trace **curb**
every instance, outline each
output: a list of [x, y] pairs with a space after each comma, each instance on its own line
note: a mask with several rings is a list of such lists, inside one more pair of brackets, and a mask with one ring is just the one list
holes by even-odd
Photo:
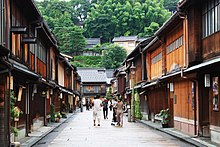
[[43, 138], [54, 130], [60, 126], [68, 120], [71, 119], [69, 118], [76, 114], [80, 112], [77, 110], [72, 114], [68, 116], [70, 117], [67, 118], [63, 121], [53, 127], [49, 130], [42, 134], [41, 136], [37, 137], [32, 137], [35, 138], [33, 141], [29, 142], [27, 141], [31, 140], [31, 138], [22, 144], [21, 143], [21, 147], [31, 147], [36, 144]]
[[188, 143], [198, 147], [205, 147], [208, 145], [205, 145], [199, 142], [192, 139], [190, 138], [192, 137], [189, 137], [185, 138], [187, 137], [182, 137], [182, 136], [169, 131], [161, 128], [158, 128], [147, 123], [142, 120], [136, 120], [136, 121], [148, 126], [149, 127], [153, 128], [154, 129], [165, 133], [179, 139], [180, 140]]

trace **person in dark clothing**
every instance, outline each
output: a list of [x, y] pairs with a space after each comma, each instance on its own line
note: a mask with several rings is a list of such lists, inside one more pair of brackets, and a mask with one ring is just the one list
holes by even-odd
[[112, 101], [111, 99], [110, 102], [110, 107], [109, 105], [110, 111], [112, 111], [113, 106]]
[[104, 119], [108, 119], [108, 100], [105, 98], [102, 103], [103, 103], [103, 111]]
[[86, 99], [86, 110], [89, 110], [89, 99]]
[[111, 124], [112, 125], [116, 126], [117, 124], [117, 107], [115, 105], [113, 108], [113, 116]]

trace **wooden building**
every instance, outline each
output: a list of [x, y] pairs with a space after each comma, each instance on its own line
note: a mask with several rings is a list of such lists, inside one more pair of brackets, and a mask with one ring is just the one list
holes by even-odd
[[[52, 104], [56, 105], [56, 112], [60, 111], [60, 92], [68, 93], [71, 97], [67, 101], [73, 105], [73, 91], [75, 90], [73, 86], [74, 74], [74, 69], [67, 60], [62, 60], [64, 59], [58, 50], [57, 42], [46, 23], [45, 23], [34, 2], [29, 0], [23, 0], [22, 2], [18, 0], [4, 0], [0, 2], [0, 8], [4, 11], [0, 11], [0, 19], [1, 23], [0, 28], [0, 101], [0, 146], [9, 146], [12, 141], [20, 139], [26, 136], [33, 131], [48, 123], [50, 118], [50, 105]], [[10, 102], [13, 93], [16, 100], [14, 106], [18, 107], [24, 114], [18, 119], [10, 120]], [[11, 134], [11, 124], [19, 129], [19, 133], [17, 137], [13, 137]], [[59, 65], [56, 63], [60, 63], [63, 69], [62, 78], [64, 82], [59, 81], [58, 72]]]
[[183, 0], [178, 4], [179, 11], [187, 22], [187, 37], [188, 49], [187, 51], [189, 55], [187, 60], [189, 65], [187, 69], [183, 71], [183, 76], [192, 78], [195, 84], [193, 86], [195, 90], [192, 93], [196, 100], [194, 106], [195, 104], [197, 118], [198, 126], [198, 135], [203, 136], [210, 136], [213, 142], [220, 143], [220, 130], [219, 93], [219, 76], [220, 72], [218, 67], [220, 66], [220, 62], [219, 58], [220, 54], [220, 45], [219, 41], [220, 33], [219, 34], [220, 26], [220, 3], [218, 0], [208, 1], [209, 0], [197, 1], [198, 0], [193, 1]]
[[59, 96], [61, 100], [60, 102], [62, 106], [63, 102], [66, 106], [66, 109], [64, 110], [60, 109], [61, 112], [68, 112], [73, 110], [75, 103], [75, 97], [73, 97], [74, 90], [73, 92], [74, 86], [73, 88], [74, 81], [74, 77], [73, 71], [74, 73], [74, 68], [72, 66], [66, 59], [66, 58], [60, 55], [59, 57], [58, 66], [58, 79], [59, 91]]
[[[170, 126], [183, 132], [192, 135], [210, 137], [213, 142], [219, 143], [220, 134], [219, 99], [219, 72], [218, 67], [220, 64], [219, 58], [220, 54], [219, 41], [220, 3], [218, 0], [210, 1], [206, 0], [198, 1], [181, 0], [178, 5], [178, 12], [174, 13], [172, 17], [164, 23], [162, 27], [157, 31], [154, 34], [153, 40], [147, 43], [140, 52], [135, 52], [135, 49], [127, 58], [125, 63], [127, 72], [126, 77], [128, 77], [127, 90], [131, 89], [131, 79], [130, 70], [132, 63], [136, 66], [134, 78], [134, 88], [142, 94], [144, 95], [145, 99], [141, 102], [142, 112], [144, 107], [148, 109], [147, 115], [151, 115], [151, 119], [162, 109], [169, 108], [171, 116], [170, 117]], [[141, 54], [144, 55], [145, 60], [140, 61]], [[146, 68], [146, 73], [143, 72]], [[142, 80], [140, 75], [143, 75]]]
[[102, 97], [104, 97], [106, 94], [106, 88], [107, 82], [106, 69], [102, 68], [77, 68], [77, 71], [79, 75], [81, 78], [81, 88], [82, 100], [83, 104], [85, 104], [85, 100], [88, 99], [92, 101], [93, 101], [94, 97], [94, 96], [99, 95]]

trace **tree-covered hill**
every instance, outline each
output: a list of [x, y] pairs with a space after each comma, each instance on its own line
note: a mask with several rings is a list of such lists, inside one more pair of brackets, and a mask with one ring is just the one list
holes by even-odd
[[171, 11], [175, 11], [178, 0], [68, 0], [70, 1], [62, 0], [44, 0], [39, 1], [35, 0], [39, 9], [52, 31], [55, 35], [59, 43], [59, 48], [61, 52], [68, 53], [74, 53], [74, 55], [81, 51], [85, 48], [86, 44], [85, 38], [89, 38], [100, 37], [102, 43], [109, 42], [116, 36], [124, 36], [137, 35], [140, 37], [144, 37], [151, 36], [171, 15]]

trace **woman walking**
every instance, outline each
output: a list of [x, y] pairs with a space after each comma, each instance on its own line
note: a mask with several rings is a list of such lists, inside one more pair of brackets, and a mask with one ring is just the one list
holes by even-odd
[[118, 99], [118, 103], [116, 104], [117, 106], [117, 116], [118, 126], [122, 127], [123, 125], [123, 103], [121, 97]]

